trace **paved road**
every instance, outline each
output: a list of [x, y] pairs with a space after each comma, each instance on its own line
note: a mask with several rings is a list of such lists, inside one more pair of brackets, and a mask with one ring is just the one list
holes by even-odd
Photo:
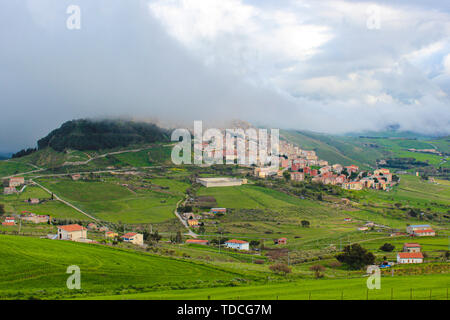
[[189, 227], [186, 221], [180, 215], [177, 210], [178, 210], [179, 205], [181, 202], [185, 203], [183, 202], [187, 199], [181, 199], [181, 200], [177, 202], [176, 209], [175, 207], [174, 213], [176, 216], [178, 218], [188, 231], [185, 235], [188, 235], [194, 238], [197, 238], [198, 236], [198, 234], [194, 233]]

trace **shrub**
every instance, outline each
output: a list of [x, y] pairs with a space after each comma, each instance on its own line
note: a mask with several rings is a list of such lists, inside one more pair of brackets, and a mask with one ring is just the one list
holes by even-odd
[[276, 263], [278, 264], [274, 264], [270, 266], [269, 265], [269, 269], [275, 273], [279, 274], [283, 274], [285, 275], [289, 273], [291, 273], [291, 268], [289, 267], [285, 264], [281, 263]]
[[389, 243], [387, 243], [383, 244], [380, 248], [380, 250], [387, 252], [392, 252], [395, 248], [395, 246]]

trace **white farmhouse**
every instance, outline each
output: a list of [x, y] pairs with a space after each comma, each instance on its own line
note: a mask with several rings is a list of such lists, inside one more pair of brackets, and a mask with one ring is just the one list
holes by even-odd
[[241, 240], [231, 239], [233, 240], [226, 241], [225, 244], [228, 248], [236, 249], [241, 250], [249, 250], [249, 242]]
[[397, 255], [397, 263], [400, 264], [423, 263], [423, 254], [420, 252], [399, 252]]
[[67, 225], [59, 226], [58, 229], [58, 234], [57, 238], [61, 240], [71, 240], [76, 241], [80, 239], [86, 239], [87, 237], [87, 229], [77, 224], [70, 224], [72, 225]]

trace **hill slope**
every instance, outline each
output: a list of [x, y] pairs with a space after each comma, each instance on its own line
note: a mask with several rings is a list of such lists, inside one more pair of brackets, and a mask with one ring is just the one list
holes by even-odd
[[38, 149], [50, 147], [57, 151], [62, 151], [66, 149], [85, 150], [97, 150], [128, 146], [134, 144], [169, 141], [169, 136], [167, 131], [160, 128], [153, 124], [119, 120], [104, 120], [98, 121], [82, 119], [65, 122], [60, 128], [53, 131], [48, 135], [38, 141]]
[[25, 237], [0, 235], [0, 269], [4, 272], [0, 273], [0, 298], [28, 298], [32, 295], [36, 298], [56, 297], [61, 298], [75, 293], [66, 287], [66, 281], [69, 276], [66, 272], [68, 266], [75, 265], [80, 266], [81, 276], [81, 286], [83, 294], [113, 293], [118, 291], [138, 288], [179, 287], [200, 286], [199, 281], [205, 285], [209, 282], [220, 281], [229, 281], [240, 275], [197, 263], [181, 260], [172, 259], [129, 250], [111, 248], [107, 246]]

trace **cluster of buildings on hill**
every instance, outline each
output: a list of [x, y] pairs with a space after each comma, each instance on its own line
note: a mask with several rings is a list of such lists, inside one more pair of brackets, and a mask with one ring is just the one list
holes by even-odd
[[15, 216], [11, 216], [5, 217], [4, 222], [3, 220], [2, 225], [7, 226], [12, 226], [17, 225], [18, 220], [26, 221], [29, 222], [37, 224], [42, 223], [47, 223], [51, 220], [49, 215], [41, 215], [26, 211], [22, 211], [21, 215], [20, 215], [16, 218]]
[[[58, 226], [58, 231], [56, 239], [61, 240], [68, 240], [80, 242], [86, 242], [91, 243], [96, 241], [91, 240], [87, 238], [87, 233], [88, 229], [93, 230], [105, 231], [105, 238], [113, 239], [119, 237], [118, 233], [109, 230], [105, 227], [98, 228], [94, 223], [90, 223], [87, 228], [82, 226], [78, 224], [74, 224]], [[144, 245], [143, 234], [132, 232], [128, 232], [121, 236], [122, 241], [138, 245]]]
[[6, 195], [18, 193], [17, 187], [20, 187], [25, 185], [25, 181], [24, 177], [12, 177], [3, 181], [3, 188], [4, 186], [3, 193]]
[[328, 161], [320, 160], [314, 151], [304, 150], [285, 141], [280, 141], [280, 156], [279, 160], [280, 168], [277, 170], [271, 167], [258, 167], [254, 168], [254, 176], [264, 178], [271, 176], [283, 177], [285, 171], [289, 172], [291, 181], [303, 181], [309, 176], [312, 182], [335, 185], [339, 185], [343, 188], [349, 190], [361, 190], [365, 188], [388, 190], [396, 182], [393, 182], [393, 174], [387, 169], [378, 169], [371, 173], [367, 171], [360, 171], [357, 165], [344, 166], [337, 164], [330, 165]]

